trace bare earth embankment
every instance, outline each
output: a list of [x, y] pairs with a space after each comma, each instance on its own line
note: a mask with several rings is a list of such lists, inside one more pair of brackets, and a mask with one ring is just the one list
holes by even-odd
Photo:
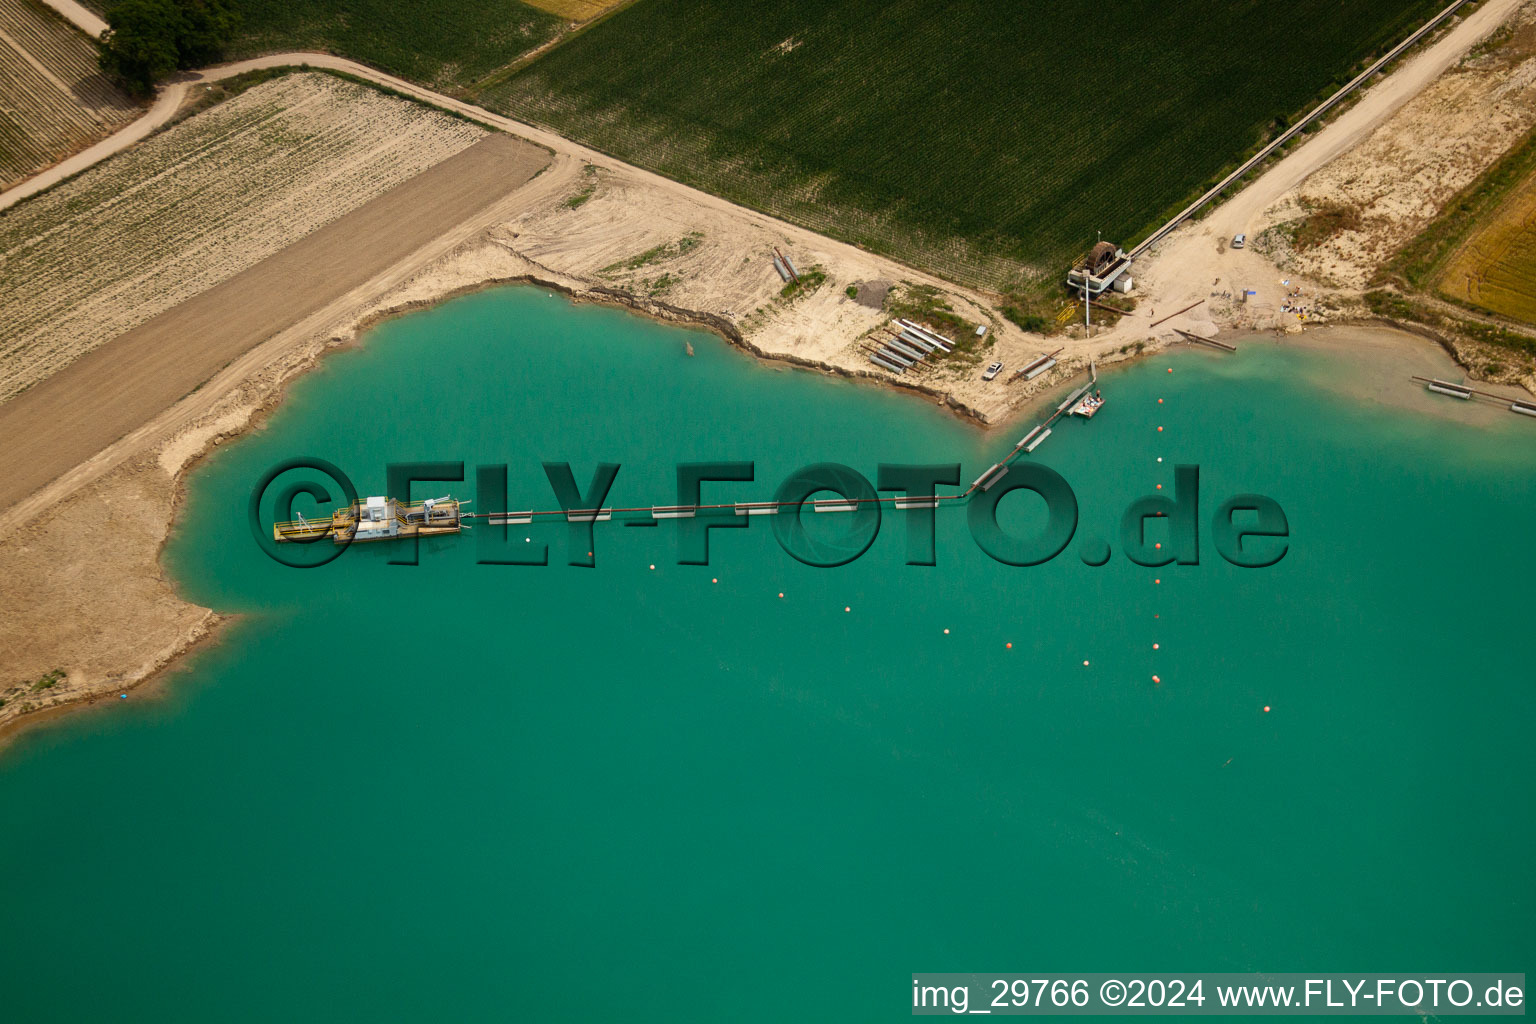
[[[13, 215], [52, 218], [49, 231], [21, 236], [28, 273], [40, 287], [5, 291], [4, 321], [38, 325], [24, 337], [6, 333], [9, 369], [25, 367], [38, 383], [0, 405], [0, 504], [9, 506], [0, 547], [0, 596], [13, 610], [0, 623], [0, 721], [143, 678], [210, 627], [213, 613], [180, 600], [155, 563], [174, 516], [175, 484], [182, 464], [220, 432], [237, 430], [330, 340], [333, 327], [412, 270], [507, 215], [501, 204], [550, 162], [547, 151], [327, 76], [306, 75], [258, 86], [236, 110], [202, 114], [126, 155], [139, 158], [161, 142], [142, 181], [122, 181], [117, 159], [99, 169], [109, 180], [77, 179], [13, 211]], [[39, 305], [92, 304], [100, 290], [112, 291], [118, 305], [98, 311], [111, 330], [131, 322], [140, 325], [100, 344], [101, 328], [51, 334]], [[134, 277], [177, 274], [178, 267], [205, 289], [180, 303]], [[360, 116], [342, 132], [313, 131], [316, 122], [341, 124], [354, 100]], [[134, 245], [160, 237], [182, 241], [134, 257]], [[229, 159], [246, 144], [267, 150], [265, 160]], [[65, 369], [45, 377], [38, 367], [67, 358]], [[66, 349], [36, 343], [40, 337], [74, 343]], [[35, 492], [62, 473], [51, 496]], [[244, 116], [264, 110], [253, 127]]]
[[0, 507], [13, 504], [176, 403], [237, 356], [379, 274], [441, 233], [533, 176], [549, 159], [543, 151], [502, 134], [484, 139], [258, 263], [92, 351], [24, 393], [0, 405], [0, 435], [11, 440], [0, 452]]
[[371, 89], [324, 74], [298, 73], [259, 85], [116, 156], [66, 184], [7, 211], [0, 219], [0, 289], [5, 317], [0, 330], [0, 403], [46, 378], [98, 346], [226, 280], [486, 137], [485, 129], [386, 97]]
[[[1377, 84], [1354, 106], [1211, 216], [1174, 233], [1137, 270], [1142, 305], [1115, 328], [1092, 338], [1045, 339], [1024, 333], [998, 315], [998, 297], [969, 291], [629, 166], [549, 134], [432, 94], [431, 99], [548, 146], [557, 154], [547, 170], [376, 275], [234, 359], [205, 385], [55, 481], [0, 513], [0, 597], [22, 613], [0, 621], [2, 723], [23, 711], [110, 692], [146, 675], [211, 623], [213, 614], [180, 601], [160, 574], [157, 557], [174, 515], [174, 492], [184, 468], [210, 444], [239, 432], [334, 341], [351, 339], [376, 316], [439, 300], [447, 294], [497, 281], [536, 280], [595, 301], [617, 301], [661, 317], [708, 324], [739, 343], [771, 357], [913, 387], [985, 420], [1001, 421], [1028, 405], [1030, 391], [1057, 384], [1092, 359], [1124, 358], [1137, 342], [1155, 347], [1173, 338], [1170, 327], [1206, 330], [1253, 324], [1254, 309], [1230, 316], [1202, 307], [1153, 330], [1150, 322], [1208, 294], [1213, 277], [1272, 278], [1276, 269], [1255, 252], [1227, 253], [1219, 243], [1311, 174], [1354, 146], [1496, 26], [1516, 0], [1487, 0], [1466, 21]], [[934, 303], [962, 322], [989, 325], [988, 346], [976, 354], [1015, 367], [1046, 349], [1064, 345], [1062, 371], [1031, 386], [979, 381], [979, 366], [962, 358], [898, 381], [867, 362], [866, 339], [892, 315], [876, 299], [892, 284], [898, 302], [931, 288]], [[776, 245], [820, 281], [787, 297], [769, 259]], [[37, 691], [28, 682], [64, 668], [64, 679]], [[358, 71], [347, 61], [316, 56], [310, 61]], [[391, 86], [421, 95], [424, 90], [377, 75]], [[270, 66], [282, 58], [265, 58], [239, 67]]]

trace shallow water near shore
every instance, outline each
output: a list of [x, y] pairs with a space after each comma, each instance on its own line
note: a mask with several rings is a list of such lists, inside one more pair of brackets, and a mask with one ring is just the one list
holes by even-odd
[[[427, 540], [414, 567], [400, 545], [356, 546], [322, 569], [291, 570], [266, 558], [245, 516], [253, 484], [282, 459], [311, 454], [342, 466], [363, 493], [383, 493], [386, 462], [464, 460], [469, 480], [414, 489], [474, 498], [476, 465], [507, 463], [511, 508], [556, 507], [540, 463], [569, 461], [582, 487], [599, 461], [622, 464], [607, 505], [674, 504], [678, 462], [754, 460], [755, 482], [705, 484], [704, 501], [765, 500], [799, 466], [840, 461], [874, 481], [879, 463], [962, 463], [962, 486], [1006, 452], [1030, 425], [983, 434], [911, 396], [758, 363], [720, 340], [523, 287], [484, 292], [388, 323], [299, 382], [264, 429], [221, 450], [191, 477], [185, 515], [164, 560], [190, 599], [245, 616], [149, 701], [135, 696], [25, 734], [0, 757], [0, 987], [13, 1020], [889, 1020], [909, 1015], [911, 971], [1519, 971], [1536, 953], [1528, 851], [1536, 835], [1529, 585], [1535, 577], [1536, 425], [1513, 416], [1475, 425], [1355, 401], [1309, 383], [1328, 357], [1259, 344], [1232, 356], [1186, 351], [1106, 374], [1100, 415], [1062, 423], [1035, 456], [1070, 482], [1082, 512], [1074, 541], [1049, 564], [1019, 569], [990, 560], [970, 538], [965, 511], [938, 512], [937, 566], [907, 566], [907, 522], [889, 511], [869, 552], [842, 568], [808, 568], [782, 551], [766, 518], [710, 534], [710, 566], [678, 566], [677, 525], [597, 524], [594, 568], [570, 567], [566, 524]], [[1172, 487], [1175, 463], [1200, 465], [1200, 565], [1142, 568], [1120, 552], [1119, 515], [1134, 498]], [[1278, 500], [1292, 531], [1284, 559], [1266, 569], [1235, 568], [1216, 554], [1209, 519], [1223, 499], [1250, 491]], [[1003, 502], [1003, 525], [1026, 534], [1045, 518], [1025, 491]], [[1116, 548], [1103, 568], [1079, 556], [1100, 539]], [[485, 565], [540, 549], [549, 566]]]

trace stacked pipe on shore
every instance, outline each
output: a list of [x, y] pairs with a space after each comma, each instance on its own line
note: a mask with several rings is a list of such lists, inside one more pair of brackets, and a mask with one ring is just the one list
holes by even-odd
[[1058, 348], [1057, 352], [1040, 356], [1022, 368], [1015, 372], [1011, 380], [1023, 379], [1027, 381], [1036, 377], [1057, 365], [1057, 361], [1054, 357], [1062, 350]]
[[792, 281], [799, 282], [799, 273], [788, 255], [783, 252], [775, 245], [773, 249], [773, 266], [787, 284]]
[[1473, 388], [1468, 385], [1447, 381], [1437, 378], [1427, 378], [1414, 375], [1410, 379], [1424, 384], [1429, 391], [1466, 401], [1470, 401], [1474, 396], [1503, 403], [1508, 402], [1509, 411], [1524, 416], [1536, 417], [1536, 403], [1513, 399]]
[[925, 361], [928, 356], [940, 351], [946, 354], [954, 350], [954, 341], [920, 326], [909, 320], [899, 318], [891, 322], [891, 330], [895, 333], [884, 341], [882, 349], [870, 355], [870, 361], [895, 373], [902, 374], [915, 363]]

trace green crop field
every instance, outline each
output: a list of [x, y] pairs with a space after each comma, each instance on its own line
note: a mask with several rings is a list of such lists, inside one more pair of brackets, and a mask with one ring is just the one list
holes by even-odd
[[1102, 236], [1124, 243], [1137, 240], [1270, 135], [1438, 10], [1441, 0], [1239, 0], [1201, 4], [1146, 0], [1103, 3], [971, 0], [642, 0], [558, 46], [479, 96], [477, 101], [722, 196], [964, 281], [999, 286], [1054, 279], [1068, 261]]
[[[224, 0], [240, 17], [239, 29], [226, 50], [230, 60], [291, 50], [320, 50], [344, 56], [398, 76], [448, 92], [469, 94], [480, 79], [507, 66], [555, 36], [568, 20], [519, 0]], [[118, 0], [80, 0], [84, 6], [105, 18]], [[587, 0], [593, 9], [603, 5]]]
[[229, 6], [241, 13], [241, 29], [228, 51], [232, 58], [285, 50], [318, 49], [346, 56], [384, 71], [449, 92], [465, 92], [479, 79], [504, 66], [553, 37], [565, 22], [556, 16], [512, 0], [238, 0], [229, 0]]

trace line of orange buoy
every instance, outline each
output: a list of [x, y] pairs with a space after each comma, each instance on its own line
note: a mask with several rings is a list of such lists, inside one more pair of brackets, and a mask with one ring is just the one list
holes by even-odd
[[[1151, 677], [1155, 686], [1161, 685], [1162, 680], [1159, 675], [1154, 673]], [[1163, 461], [1163, 456], [1158, 456], [1156, 461], [1160, 465]], [[1154, 613], [1154, 619], [1160, 621], [1160, 613]], [[1158, 405], [1164, 404], [1164, 398], [1158, 398]], [[1161, 483], [1157, 483], [1155, 488], [1161, 491], [1162, 487]], [[1153, 647], [1154, 651], [1159, 649], [1159, 645], [1154, 642]], [[1162, 433], [1163, 427], [1159, 424], [1157, 431]], [[1154, 578], [1154, 584], [1160, 584], [1160, 579]], [[1168, 367], [1168, 373], [1172, 373], [1172, 367]], [[1160, 543], [1158, 543], [1156, 548], [1160, 549]]]
[[[1151, 677], [1154, 685], [1160, 685], [1162, 681], [1160, 675], [1154, 673]], [[1152, 651], [1160, 651], [1160, 642], [1152, 642]], [[1271, 705], [1265, 704], [1262, 708], [1263, 713], [1267, 714], [1271, 712]], [[1163, 464], [1164, 456], [1156, 456], [1157, 464]], [[1166, 401], [1161, 397], [1157, 399], [1157, 404], [1164, 405]], [[1156, 429], [1158, 433], [1164, 432], [1164, 426], [1158, 425]], [[1156, 483], [1154, 487], [1158, 490], [1163, 490], [1162, 483]], [[1154, 585], [1161, 585], [1161, 578], [1154, 578]], [[1154, 620], [1160, 621], [1160, 613], [1153, 613]], [[1156, 549], [1161, 550], [1161, 543], [1159, 542], [1154, 545]], [[1167, 372], [1172, 375], [1174, 369], [1168, 366]], [[1088, 664], [1085, 660], [1084, 665]]]

